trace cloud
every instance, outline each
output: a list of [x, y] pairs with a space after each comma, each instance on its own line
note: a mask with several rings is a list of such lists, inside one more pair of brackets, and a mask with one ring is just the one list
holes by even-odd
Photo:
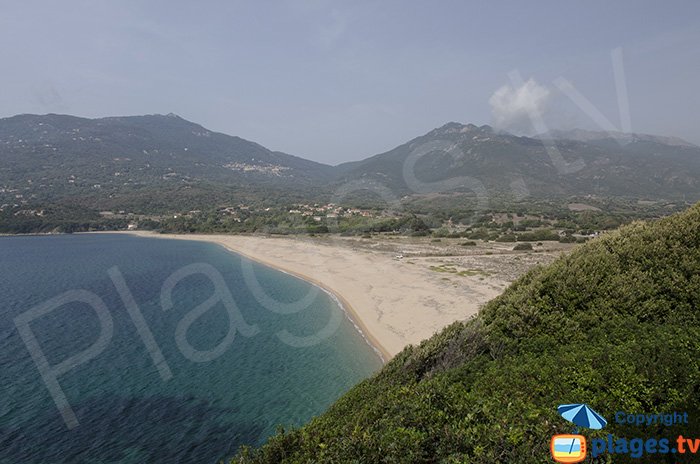
[[508, 84], [497, 89], [489, 99], [493, 118], [493, 125], [497, 128], [521, 134], [530, 134], [534, 133], [532, 118], [542, 118], [549, 102], [551, 91], [531, 78], [518, 87]]

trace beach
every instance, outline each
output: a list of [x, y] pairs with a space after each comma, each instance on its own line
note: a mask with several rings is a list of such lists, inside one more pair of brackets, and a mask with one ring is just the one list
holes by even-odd
[[[296, 276], [319, 286], [336, 296], [353, 322], [386, 362], [409, 345], [416, 345], [455, 321], [462, 321], [474, 316], [482, 305], [500, 294], [511, 281], [534, 265], [549, 262], [564, 250], [534, 254], [513, 254], [508, 247], [498, 244], [457, 255], [443, 251], [441, 256], [440, 248], [418, 240], [397, 245], [393, 242], [386, 243], [340, 238], [293, 238], [272, 236], [173, 234], [158, 234], [140, 231], [126, 232], [143, 237], [212, 242], [253, 260]], [[514, 265], [488, 266], [500, 259], [511, 260]], [[405, 249], [405, 254], [396, 255], [398, 249]]]

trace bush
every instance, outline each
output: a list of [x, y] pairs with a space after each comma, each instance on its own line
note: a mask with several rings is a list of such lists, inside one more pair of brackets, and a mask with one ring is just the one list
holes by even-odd
[[501, 234], [498, 232], [493, 232], [488, 234], [485, 240], [488, 241], [495, 241]]
[[461, 243], [460, 246], [475, 246], [478, 244], [474, 241], [468, 241]]
[[516, 251], [526, 251], [533, 250], [531, 243], [524, 242], [526, 243], [519, 243], [514, 246], [513, 250]]
[[515, 234], [504, 234], [495, 239], [496, 242], [515, 242], [517, 238]]
[[487, 240], [489, 236], [489, 234], [488, 230], [481, 228], [475, 230], [468, 234], [466, 238], [468, 238], [472, 240]]
[[518, 241], [529, 241], [533, 242], [542, 241], [558, 241], [560, 236], [556, 233], [548, 229], [540, 229], [535, 231], [522, 233], [517, 236]]
[[[390, 361], [378, 374], [354, 387], [323, 414], [300, 429], [279, 433], [257, 450], [245, 449], [232, 463], [383, 462], [431, 462], [484, 464], [501, 463], [536, 464], [550, 461], [548, 445], [553, 434], [570, 433], [572, 426], [556, 413], [558, 404], [576, 402], [589, 404], [609, 420], [603, 431], [585, 431], [589, 438], [629, 436], [632, 432], [641, 440], [675, 437], [700, 430], [700, 221], [700, 203], [685, 213], [651, 223], [636, 223], [585, 244], [546, 267], [533, 268], [483, 308], [475, 319], [455, 323], [416, 346], [409, 346]], [[612, 420], [616, 411], [650, 412], [687, 411], [690, 423], [672, 427], [627, 427]], [[668, 456], [667, 462], [693, 462], [693, 456]], [[623, 456], [604, 456], [601, 462], [632, 462]]]

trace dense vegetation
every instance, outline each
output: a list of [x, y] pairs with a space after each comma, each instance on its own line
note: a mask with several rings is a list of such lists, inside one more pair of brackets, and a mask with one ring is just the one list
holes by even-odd
[[88, 231], [125, 229], [129, 222], [124, 218], [113, 218], [102, 217], [96, 212], [91, 211], [68, 205], [54, 205], [35, 209], [24, 209], [16, 211], [10, 210], [0, 210], [0, 234], [62, 233], [68, 233]]
[[[377, 463], [410, 462], [481, 463], [549, 463], [548, 443], [554, 433], [571, 433], [571, 426], [558, 416], [556, 406], [562, 403], [588, 403], [610, 420], [607, 428], [599, 432], [583, 432], [590, 437], [599, 436], [673, 438], [679, 434], [700, 437], [700, 203], [684, 213], [654, 222], [637, 222], [588, 243], [549, 266], [529, 272], [483, 309], [478, 317], [464, 323], [456, 323], [416, 347], [408, 347], [375, 376], [359, 384], [322, 415], [298, 430], [281, 431], [260, 449], [245, 449], [231, 462], [242, 463]], [[616, 411], [643, 413], [687, 411], [691, 422], [681, 427], [621, 427], [612, 420]], [[668, 455], [666, 462], [695, 462], [690, 455]], [[609, 455], [599, 462], [630, 462], [630, 458]], [[655, 455], [653, 462], [664, 462], [664, 457]]]
[[[326, 218], [326, 211], [312, 213], [313, 206], [301, 206], [278, 199], [276, 204], [269, 200], [263, 207], [255, 203], [244, 210], [232, 208], [186, 213], [147, 220], [133, 220], [142, 228], [169, 233], [228, 233], [311, 234], [338, 233], [344, 235], [360, 235], [386, 233], [409, 235], [431, 235], [437, 238], [467, 238], [473, 240], [508, 242], [525, 241], [538, 242], [543, 241], [580, 242], [599, 231], [612, 230], [633, 220], [665, 216], [674, 210], [681, 208], [682, 204], [662, 202], [641, 206], [635, 201], [609, 200], [588, 201], [601, 207], [591, 206], [592, 210], [572, 211], [560, 200], [545, 200], [533, 201], [528, 204], [495, 202], [487, 208], [480, 210], [468, 209], [468, 205], [454, 199], [451, 206], [418, 207], [411, 201], [394, 209], [382, 209], [382, 204], [360, 203], [332, 207], [339, 215]], [[367, 216], [350, 213], [348, 208], [360, 206]]]
[[[573, 211], [568, 205], [583, 205], [578, 198], [531, 200], [527, 202], [509, 202], [496, 199], [487, 207], [478, 210], [466, 199], [453, 197], [447, 204], [438, 201], [431, 205], [412, 198], [392, 208], [370, 200], [336, 205], [308, 201], [303, 191], [229, 187], [223, 191], [209, 184], [164, 189], [157, 194], [139, 191], [106, 200], [97, 200], [90, 197], [75, 198], [68, 201], [47, 204], [30, 203], [12, 208], [0, 208], [0, 234], [45, 233], [64, 233], [135, 228], [166, 233], [254, 233], [287, 235], [310, 234], [334, 234], [364, 236], [381, 233], [503, 242], [533, 242], [556, 241], [567, 243], [581, 243], [601, 231], [612, 230], [638, 219], [658, 218], [683, 209], [684, 202], [639, 202], [633, 199], [587, 198], [586, 210]], [[96, 210], [93, 201], [114, 201], [112, 210]], [[127, 205], [125, 210], [117, 209], [118, 204]], [[156, 211], [137, 214], [130, 211]], [[204, 209], [196, 209], [203, 203], [207, 205]]]

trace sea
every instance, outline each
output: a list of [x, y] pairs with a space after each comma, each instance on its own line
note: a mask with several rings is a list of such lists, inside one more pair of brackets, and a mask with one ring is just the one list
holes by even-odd
[[258, 446], [279, 428], [297, 427], [325, 411], [337, 398], [381, 368], [381, 359], [348, 318], [341, 305], [331, 294], [301, 279], [254, 262], [212, 243], [110, 234], [81, 234], [65, 236], [0, 237], [0, 464], [59, 463], [217, 463], [235, 454], [242, 445]]

